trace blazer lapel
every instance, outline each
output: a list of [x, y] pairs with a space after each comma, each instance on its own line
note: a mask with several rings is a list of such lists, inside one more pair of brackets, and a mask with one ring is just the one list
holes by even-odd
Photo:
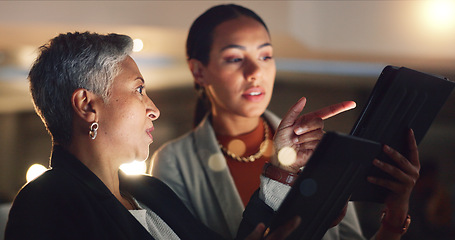
[[281, 119], [276, 115], [268, 110], [266, 110], [263, 115], [264, 117], [270, 125], [273, 130], [276, 131], [281, 121]]
[[[236, 237], [237, 231], [237, 227], [231, 227], [234, 226], [238, 226], [242, 219], [242, 214], [244, 207], [241, 199], [235, 186], [235, 184], [227, 166], [226, 160], [217, 143], [217, 140], [209, 119], [209, 114], [202, 121], [200, 125], [194, 130], [195, 137], [195, 141], [197, 152], [197, 157], [209, 180], [208, 183], [216, 196], [220, 208], [222, 209], [223, 215], [230, 228], [231, 235]], [[277, 129], [281, 119], [266, 109], [264, 116], [270, 124], [273, 129]]]
[[79, 182], [85, 186], [87, 197], [91, 198], [93, 208], [97, 211], [93, 213], [95, 217], [106, 218], [105, 224], [106, 228], [110, 228], [119, 234], [119, 239], [123, 239], [122, 236], [126, 239], [153, 239], [146, 229], [142, 226], [114, 196], [101, 180], [83, 164], [71, 154], [59, 146], [55, 146], [52, 154], [51, 165], [54, 168], [60, 168], [64, 170], [75, 177]]
[[214, 132], [207, 115], [195, 131], [195, 139], [196, 149], [198, 149], [197, 156], [209, 179], [208, 183], [211, 187], [217, 198], [219, 205], [222, 210], [225, 220], [229, 223], [231, 235], [235, 236], [237, 232], [237, 227], [234, 228], [230, 226], [237, 226], [241, 221], [244, 207], [226, 163], [226, 159], [219, 148]]
[[128, 239], [154, 239], [150, 234], [136, 219], [117, 199], [113, 198], [109, 198], [102, 201], [102, 206], [99, 206], [104, 208], [106, 212], [116, 224], [118, 229], [126, 235]]
[[178, 197], [169, 187], [159, 180], [150, 176], [128, 176], [120, 173], [120, 187], [130, 193], [139, 201], [147, 206], [155, 213], [182, 239], [221, 239], [218, 235], [203, 225], [200, 221], [196, 220], [180, 199]]

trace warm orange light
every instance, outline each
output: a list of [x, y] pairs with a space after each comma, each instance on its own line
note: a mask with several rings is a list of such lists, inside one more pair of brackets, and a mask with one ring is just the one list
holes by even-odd
[[26, 178], [27, 182], [29, 182], [33, 180], [34, 179], [39, 176], [47, 170], [47, 168], [40, 164], [32, 164], [34, 165], [30, 166], [28, 170], [27, 169]]
[[129, 175], [133, 175], [144, 174], [146, 173], [146, 165], [145, 161], [134, 161], [130, 163], [121, 164], [120, 169], [124, 172]]
[[448, 30], [455, 27], [455, 0], [429, 0], [422, 6], [424, 6], [423, 10], [426, 16], [426, 20], [432, 29], [437, 30]]
[[287, 166], [291, 165], [295, 163], [297, 158], [297, 153], [293, 148], [289, 147], [284, 147], [278, 151], [278, 155], [277, 156], [279, 161], [282, 165]]
[[134, 39], [133, 42], [133, 52], [140, 52], [142, 50], [144, 45], [143, 46], [143, 41], [140, 39]]
[[238, 139], [233, 139], [235, 140], [230, 141], [228, 145], [228, 150], [234, 154], [238, 156], [241, 156], [245, 154], [246, 149], [246, 145], [243, 141]]

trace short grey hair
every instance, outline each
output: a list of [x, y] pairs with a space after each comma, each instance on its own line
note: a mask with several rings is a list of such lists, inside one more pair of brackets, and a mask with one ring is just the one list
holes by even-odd
[[71, 97], [74, 91], [79, 88], [84, 88], [102, 97], [105, 102], [109, 100], [109, 94], [113, 79], [121, 72], [120, 63], [132, 52], [133, 42], [129, 36], [116, 34], [103, 35], [89, 32], [76, 32], [58, 35], [40, 48], [40, 53], [29, 73], [30, 88], [36, 112], [40, 116], [52, 138], [54, 144], [66, 145], [71, 143], [73, 114], [71, 102]]

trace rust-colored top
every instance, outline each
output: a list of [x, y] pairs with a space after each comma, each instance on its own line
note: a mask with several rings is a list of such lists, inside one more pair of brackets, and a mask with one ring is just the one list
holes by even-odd
[[[269, 128], [269, 134], [267, 150], [265, 152], [261, 157], [252, 162], [240, 162], [230, 157], [224, 153], [225, 159], [226, 157], [228, 167], [233, 178], [237, 189], [245, 207], [252, 194], [259, 188], [260, 182], [260, 176], [265, 162], [270, 160], [270, 157], [273, 152], [273, 143], [272, 141], [274, 133], [270, 126], [266, 126]], [[265, 130], [264, 132], [263, 118], [257, 128], [252, 131], [243, 135], [235, 136], [217, 135], [216, 137], [219, 143], [232, 152], [241, 157], [247, 157], [256, 153], [259, 151], [259, 147], [264, 140]]]

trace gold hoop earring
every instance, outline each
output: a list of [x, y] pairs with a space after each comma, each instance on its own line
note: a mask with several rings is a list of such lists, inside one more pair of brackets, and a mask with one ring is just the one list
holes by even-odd
[[90, 138], [94, 140], [95, 139], [97, 135], [97, 131], [99, 127], [99, 124], [97, 122], [93, 122], [90, 127], [90, 129], [89, 134]]
[[205, 94], [205, 90], [204, 86], [201, 85], [197, 83], [195, 83], [195, 87], [196, 93], [199, 98], [203, 98]]

